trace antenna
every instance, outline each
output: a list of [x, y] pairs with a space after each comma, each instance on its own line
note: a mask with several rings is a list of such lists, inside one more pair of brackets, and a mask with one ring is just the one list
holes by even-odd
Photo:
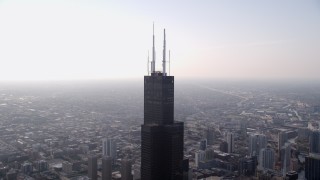
[[149, 52], [148, 50], [148, 54], [147, 65], [147, 73], [149, 77], [149, 71], [150, 73], [149, 66], [150, 62], [149, 61]]
[[170, 70], [171, 72], [171, 61], [170, 63], [171, 56], [170, 49], [169, 51], [169, 77], [171, 74]]
[[163, 76], [167, 75], [166, 74], [166, 37], [165, 28], [164, 30], [164, 35], [163, 50]]
[[151, 70], [153, 74], [155, 71], [155, 43], [154, 28], [154, 22], [153, 25], [153, 42], [152, 57], [152, 63], [151, 66], [152, 64]]

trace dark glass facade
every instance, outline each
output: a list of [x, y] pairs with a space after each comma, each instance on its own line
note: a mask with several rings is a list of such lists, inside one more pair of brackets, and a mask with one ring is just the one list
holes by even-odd
[[308, 180], [319, 180], [320, 178], [320, 159], [319, 155], [315, 155], [311, 154], [307, 157], [305, 157], [305, 178]]
[[142, 125], [141, 136], [141, 180], [183, 180], [183, 170], [182, 166], [183, 160], [183, 146], [184, 142], [183, 140], [184, 126], [183, 122], [174, 122], [174, 76], [166, 76], [159, 72], [156, 72], [144, 77], [144, 124]]

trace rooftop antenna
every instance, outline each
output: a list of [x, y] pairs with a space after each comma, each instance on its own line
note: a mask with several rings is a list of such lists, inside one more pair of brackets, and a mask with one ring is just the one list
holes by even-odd
[[170, 61], [171, 57], [170, 50], [169, 51], [169, 77], [171, 74], [170, 70], [171, 72], [171, 62]]
[[163, 74], [165, 77], [166, 73], [166, 37], [165, 28], [164, 30], [164, 35], [163, 50]]
[[148, 54], [147, 65], [147, 72], [149, 77], [149, 72], [150, 72], [149, 68], [150, 64], [149, 59], [149, 52], [148, 50]]
[[154, 22], [153, 25], [153, 42], [152, 57], [152, 61], [151, 66], [152, 64], [151, 70], [153, 74], [155, 71], [155, 43], [154, 28]]

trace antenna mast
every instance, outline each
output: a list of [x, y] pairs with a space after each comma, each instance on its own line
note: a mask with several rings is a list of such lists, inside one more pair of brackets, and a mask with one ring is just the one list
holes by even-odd
[[152, 64], [151, 69], [152, 73], [156, 72], [155, 71], [155, 43], [154, 28], [154, 22], [153, 25], [153, 41], [152, 56], [152, 61], [151, 66]]
[[148, 54], [147, 65], [147, 74], [149, 75], [150, 70], [149, 69], [150, 64], [149, 59], [149, 52], [148, 50]]
[[169, 51], [169, 77], [171, 74], [170, 70], [171, 72], [171, 62], [170, 61], [171, 57], [170, 50]]
[[164, 35], [163, 50], [163, 76], [167, 75], [166, 74], [166, 37], [165, 28], [164, 30]]

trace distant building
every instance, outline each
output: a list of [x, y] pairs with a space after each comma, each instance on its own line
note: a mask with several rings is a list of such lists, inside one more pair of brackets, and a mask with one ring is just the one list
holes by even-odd
[[228, 153], [228, 143], [226, 141], [222, 141], [220, 144], [219, 150], [222, 152], [227, 153]]
[[204, 151], [205, 149], [206, 151], [207, 145], [207, 139], [204, 139], [200, 141], [199, 149]]
[[249, 152], [250, 156], [256, 156], [254, 155], [258, 156], [261, 149], [266, 148], [267, 144], [267, 139], [265, 135], [261, 134], [251, 134], [249, 137]]
[[36, 162], [36, 169], [40, 172], [42, 172], [48, 170], [48, 163], [44, 160], [40, 160]]
[[259, 168], [262, 169], [268, 169], [273, 170], [275, 165], [275, 153], [273, 149], [269, 147], [265, 148], [264, 148], [260, 150], [259, 157]]
[[102, 180], [112, 180], [112, 158], [107, 156], [103, 156], [105, 157], [102, 157]]
[[73, 171], [73, 164], [67, 161], [64, 161], [62, 164], [62, 168], [63, 172], [68, 173], [66, 174], [71, 174]]
[[249, 157], [241, 158], [239, 161], [239, 171], [240, 175], [250, 176], [254, 176], [256, 172], [257, 159], [256, 156], [251, 156], [253, 157]]
[[320, 153], [320, 132], [319, 130], [315, 130], [310, 133], [309, 144], [309, 152], [312, 153]]
[[281, 131], [280, 133], [279, 131], [278, 138], [278, 146], [279, 160], [281, 160], [281, 153], [280, 153], [282, 146], [286, 143], [288, 139], [287, 132]]
[[199, 162], [204, 161], [206, 157], [205, 158], [205, 154], [206, 156], [205, 151], [199, 150], [199, 151], [195, 153], [195, 163], [196, 167], [199, 167]]
[[114, 139], [108, 138], [104, 138], [102, 141], [102, 155], [104, 156], [108, 156], [114, 159], [116, 159], [116, 141]]
[[299, 166], [298, 159], [296, 158], [291, 158], [291, 161], [290, 166], [291, 164], [290, 170], [293, 171], [298, 171], [299, 170]]
[[133, 170], [131, 169], [132, 167], [131, 161], [127, 159], [123, 159], [121, 162], [121, 180], [133, 180], [133, 177], [131, 172]]
[[137, 164], [136, 163], [133, 167], [134, 175], [133, 176], [133, 180], [140, 180], [141, 178], [141, 170], [140, 172], [141, 166]]
[[214, 128], [212, 127], [208, 127], [206, 131], [206, 137], [208, 146], [209, 145], [213, 145], [214, 143]]
[[305, 178], [308, 180], [316, 180], [320, 179], [320, 155], [318, 154], [314, 154], [310, 153], [305, 159]]
[[240, 132], [243, 137], [246, 137], [247, 135], [247, 121], [245, 120], [241, 120], [240, 123]]
[[8, 173], [6, 175], [7, 180], [17, 180], [17, 176], [18, 172], [16, 170], [12, 169], [10, 169]]
[[290, 170], [291, 156], [291, 144], [289, 143], [285, 143], [285, 145], [281, 148], [280, 152], [281, 156], [281, 160], [282, 170], [283, 176], [285, 176], [287, 172], [291, 171]]
[[33, 172], [33, 167], [31, 163], [30, 162], [26, 162], [21, 165], [21, 169], [22, 173], [27, 174], [29, 174]]
[[92, 180], [97, 180], [97, 157], [94, 155], [92, 155], [88, 157], [88, 177]]
[[227, 139], [228, 149], [228, 153], [233, 153], [234, 151], [234, 134], [229, 132], [228, 134], [227, 132]]

